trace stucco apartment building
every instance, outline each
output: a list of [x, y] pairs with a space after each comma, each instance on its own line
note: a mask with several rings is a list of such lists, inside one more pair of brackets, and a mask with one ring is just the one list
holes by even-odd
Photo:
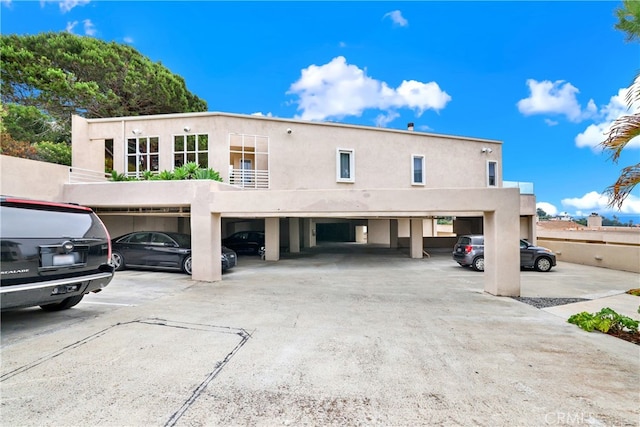
[[[209, 112], [114, 118], [92, 119], [72, 117], [72, 166], [68, 177], [39, 171], [44, 195], [33, 191], [33, 186], [10, 177], [13, 162], [20, 161], [2, 156], [3, 193], [77, 203], [92, 207], [101, 217], [113, 237], [134, 230], [169, 230], [192, 234], [193, 280], [212, 281], [221, 280], [221, 263], [212, 261], [220, 252], [222, 238], [236, 231], [255, 229], [265, 230], [266, 261], [278, 261], [282, 250], [297, 252], [316, 245], [318, 239], [357, 241], [366, 227], [368, 244], [393, 247], [407, 246], [410, 258], [423, 258], [425, 241], [436, 246], [436, 217], [454, 217], [454, 232], [459, 234], [479, 232], [485, 233], [485, 291], [495, 295], [520, 295], [519, 237], [535, 241], [535, 198], [532, 191], [522, 194], [517, 185], [503, 181], [501, 141], [417, 132], [411, 127], [401, 130]], [[105, 164], [129, 176], [141, 176], [147, 171], [171, 170], [191, 160], [221, 173], [223, 183], [207, 180], [115, 182], [105, 180]]]

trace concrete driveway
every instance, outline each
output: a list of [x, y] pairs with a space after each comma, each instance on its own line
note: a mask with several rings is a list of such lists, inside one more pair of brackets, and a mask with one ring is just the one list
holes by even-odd
[[[1, 424], [5, 425], [203, 426], [208, 425], [386, 425], [539, 426], [544, 425], [639, 426], [640, 347], [604, 334], [585, 332], [567, 323], [564, 314], [539, 309], [510, 298], [496, 297], [483, 293], [482, 273], [459, 267], [446, 253], [434, 253], [430, 259], [412, 260], [399, 251], [346, 245], [294, 255], [286, 253], [278, 264], [247, 256], [218, 283], [198, 283], [181, 274], [122, 271], [102, 293], [86, 297], [76, 308], [55, 314], [31, 308], [2, 314]], [[638, 274], [561, 263], [549, 273], [522, 272], [522, 296], [601, 298], [619, 297], [627, 288], [640, 287]]]

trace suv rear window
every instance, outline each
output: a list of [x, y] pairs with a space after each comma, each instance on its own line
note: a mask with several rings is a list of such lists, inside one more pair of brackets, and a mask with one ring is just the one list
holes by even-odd
[[81, 209], [64, 211], [29, 208], [23, 205], [19, 208], [5, 205], [1, 207], [0, 224], [0, 235], [4, 238], [56, 238], [62, 236], [72, 238], [107, 238], [104, 227], [91, 215], [91, 211]]

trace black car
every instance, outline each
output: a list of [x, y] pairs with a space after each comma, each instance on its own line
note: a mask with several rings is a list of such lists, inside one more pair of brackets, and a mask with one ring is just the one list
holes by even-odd
[[253, 254], [259, 254], [261, 247], [263, 247], [265, 243], [265, 237], [264, 232], [258, 231], [239, 231], [222, 240], [222, 244], [227, 247], [232, 249], [238, 253]]
[[[484, 235], [467, 235], [460, 236], [453, 250], [453, 260], [462, 266], [469, 266], [478, 271], [484, 271]], [[556, 255], [550, 250], [546, 248], [535, 246], [524, 240], [520, 240], [520, 264], [521, 268], [535, 268], [537, 271], [546, 272], [550, 271], [552, 267], [556, 266]]]
[[114, 274], [114, 267], [110, 264], [111, 248], [108, 232], [99, 218], [90, 208], [76, 205], [0, 196], [0, 240], [1, 254], [0, 305], [2, 310], [25, 307], [38, 306], [47, 311], [63, 310], [77, 305], [87, 293], [100, 291], [110, 283]]
[[[173, 270], [182, 271], [187, 274], [192, 275], [191, 235], [171, 232], [147, 231], [131, 232], [112, 240], [113, 253], [112, 254], [112, 261], [117, 271], [129, 267], [148, 268], [164, 270]], [[221, 257], [223, 271], [234, 267], [237, 262], [237, 257], [234, 251], [223, 247]]]

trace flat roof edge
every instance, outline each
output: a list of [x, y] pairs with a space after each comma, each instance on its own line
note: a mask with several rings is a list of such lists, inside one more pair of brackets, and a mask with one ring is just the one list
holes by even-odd
[[191, 117], [226, 117], [244, 119], [259, 120], [320, 126], [330, 126], [375, 131], [400, 133], [405, 134], [415, 134], [420, 136], [441, 137], [498, 144], [503, 144], [503, 141], [491, 139], [447, 134], [442, 134], [403, 129], [384, 128], [371, 126], [350, 124], [345, 123], [322, 121], [312, 121], [256, 115], [231, 113], [213, 111], [212, 112], [173, 113], [142, 116], [135, 116], [83, 119], [90, 123], [103, 123], [127, 121], [131, 122], [136, 121], [173, 119]]

